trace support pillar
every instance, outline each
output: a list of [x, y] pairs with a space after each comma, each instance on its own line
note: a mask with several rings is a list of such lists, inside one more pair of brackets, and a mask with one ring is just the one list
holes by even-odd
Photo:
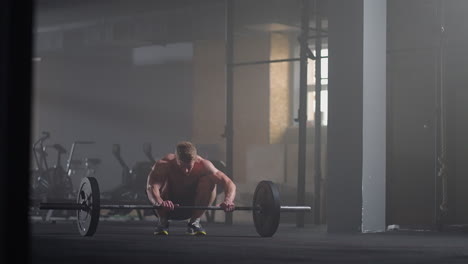
[[385, 178], [386, 152], [385, 145], [386, 103], [386, 0], [356, 0], [348, 1], [330, 0], [329, 5], [329, 109], [328, 134], [328, 151], [327, 212], [328, 232], [346, 232], [379, 231], [385, 230]]

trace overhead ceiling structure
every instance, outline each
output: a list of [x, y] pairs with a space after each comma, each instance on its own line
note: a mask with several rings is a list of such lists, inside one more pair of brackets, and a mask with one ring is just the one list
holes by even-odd
[[[225, 1], [206, 0], [198, 1], [186, 1], [182, 0], [168, 1], [113, 1], [105, 0], [95, 1], [83, 0], [79, 1], [71, 0], [66, 1], [48, 0], [43, 0], [38, 2], [36, 11], [35, 28], [36, 53], [63, 51], [69, 48], [77, 47], [82, 48], [109, 47], [135, 48], [144, 46], [161, 45], [218, 37], [224, 38], [225, 22]], [[264, 0], [256, 1], [239, 0], [235, 2], [235, 27], [237, 34], [248, 34], [248, 32], [299, 32], [300, 1], [288, 1], [287, 6], [283, 0], [268, 1]], [[314, 28], [313, 21], [311, 18], [311, 28]], [[323, 6], [321, 10], [325, 10], [327, 6]], [[311, 15], [314, 12], [312, 4]]]

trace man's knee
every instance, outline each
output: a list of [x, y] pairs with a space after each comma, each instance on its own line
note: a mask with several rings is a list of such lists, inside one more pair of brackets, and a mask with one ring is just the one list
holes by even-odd
[[160, 193], [160, 197], [164, 200], [168, 200], [169, 197], [169, 193], [168, 188], [166, 183], [162, 188], [161, 187], [159, 191]]
[[216, 198], [217, 193], [216, 192], [216, 184], [209, 179], [210, 178], [206, 179], [201, 178], [198, 184], [197, 191], [195, 199], [197, 204], [200, 205], [209, 205], [213, 203], [213, 202]]
[[201, 177], [198, 183], [198, 188], [197, 186], [198, 191], [201, 191], [205, 193], [212, 192], [213, 190], [216, 191], [216, 185], [212, 180], [207, 177]]
[[[166, 183], [159, 189], [159, 193], [160, 197], [164, 200], [167, 200], [168, 198], [169, 193], [168, 192], [168, 184]], [[150, 186], [148, 186], [146, 192], [147, 197], [149, 198], [149, 193], [152, 192], [152, 187]]]

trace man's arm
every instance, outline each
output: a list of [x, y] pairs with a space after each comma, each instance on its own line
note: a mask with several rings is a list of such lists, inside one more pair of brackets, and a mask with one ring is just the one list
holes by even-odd
[[160, 192], [161, 187], [163, 186], [166, 180], [166, 175], [165, 171], [164, 166], [160, 161], [157, 161], [153, 166], [148, 176], [147, 183], [146, 191], [148, 196], [148, 198], [153, 205], [160, 205], [163, 201]]
[[232, 211], [234, 208], [234, 201], [236, 194], [236, 186], [232, 180], [225, 174], [221, 171], [216, 168], [209, 160], [204, 160], [205, 167], [208, 171], [208, 176], [214, 183], [222, 185], [224, 188], [225, 193], [225, 197], [224, 202], [219, 205], [225, 209], [225, 211]]

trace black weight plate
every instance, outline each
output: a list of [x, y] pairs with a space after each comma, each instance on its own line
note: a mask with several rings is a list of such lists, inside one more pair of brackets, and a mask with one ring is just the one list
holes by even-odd
[[270, 181], [261, 181], [257, 186], [254, 194], [253, 201], [253, 207], [261, 207], [261, 211], [253, 210], [253, 219], [255, 226], [256, 230], [260, 236], [265, 237], [271, 237], [276, 231], [278, 227], [280, 219], [280, 200], [278, 187], [274, 183]]
[[100, 212], [100, 193], [98, 183], [96, 179], [92, 177], [86, 177], [82, 179], [78, 193], [77, 202], [79, 204], [86, 204], [89, 209], [85, 210], [77, 210], [77, 224], [79, 231], [82, 236], [92, 236], [95, 232], [97, 228], [99, 220]]

